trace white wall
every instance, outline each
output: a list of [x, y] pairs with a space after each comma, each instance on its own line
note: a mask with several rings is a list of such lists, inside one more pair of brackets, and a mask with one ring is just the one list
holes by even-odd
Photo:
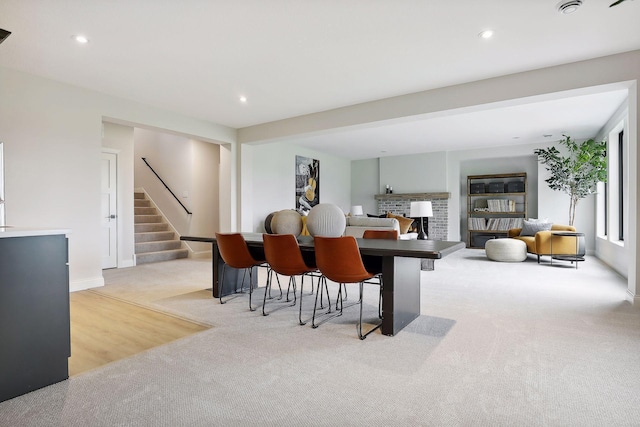
[[[629, 250], [629, 245], [624, 242], [618, 242], [616, 237], [612, 232], [609, 236], [601, 235], [597, 236], [596, 241], [596, 255], [622, 275], [627, 277], [629, 266], [629, 258], [633, 256]], [[609, 133], [622, 122], [624, 123], [625, 137], [629, 143], [629, 107], [626, 102], [612, 117], [598, 134], [596, 140], [609, 140]], [[638, 185], [627, 185], [625, 189], [625, 218], [629, 218], [629, 192]], [[629, 232], [629, 225], [627, 220], [624, 230], [624, 235], [627, 236]], [[628, 179], [629, 169], [629, 164], [627, 164], [625, 172]], [[596, 220], [600, 219], [596, 212]], [[617, 140], [612, 142], [616, 144]], [[611, 215], [615, 215], [612, 211]]]
[[330, 203], [338, 205], [344, 212], [349, 212], [351, 200], [351, 162], [346, 159], [338, 158], [286, 143], [272, 143], [260, 145], [242, 145], [242, 152], [243, 167], [251, 168], [252, 172], [251, 187], [245, 205], [251, 203], [253, 208], [250, 212], [243, 210], [243, 216], [249, 215], [248, 225], [244, 227], [242, 231], [253, 231], [260, 232], [264, 231], [264, 219], [269, 213], [285, 209], [295, 209], [295, 156], [299, 155], [320, 160], [319, 196], [321, 203]]
[[72, 230], [69, 240], [70, 288], [76, 290], [103, 285], [100, 244], [100, 161], [102, 146], [102, 120], [125, 125], [141, 124], [148, 128], [165, 129], [169, 131], [194, 136], [201, 140], [235, 143], [236, 130], [213, 123], [188, 117], [118, 98], [0, 67], [0, 139], [4, 144], [7, 223], [15, 226], [57, 228], [68, 228]]

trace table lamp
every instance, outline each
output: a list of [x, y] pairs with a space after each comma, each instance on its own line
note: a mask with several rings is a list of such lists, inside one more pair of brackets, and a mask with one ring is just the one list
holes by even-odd
[[363, 208], [361, 205], [357, 205], [355, 206], [351, 206], [351, 215], [354, 216], [362, 216], [363, 214]]
[[410, 217], [415, 218], [420, 218], [420, 228], [417, 239], [422, 240], [426, 240], [428, 237], [424, 230], [423, 219], [425, 217], [427, 217], [427, 228], [428, 226], [428, 217], [433, 217], [432, 203], [429, 201], [417, 201], [415, 202], [411, 202], [410, 213]]

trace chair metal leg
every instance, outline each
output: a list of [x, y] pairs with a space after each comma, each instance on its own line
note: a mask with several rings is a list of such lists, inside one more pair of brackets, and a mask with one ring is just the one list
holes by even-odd
[[287, 290], [286, 298], [286, 302], [288, 302], [290, 301], [289, 294], [291, 290], [293, 283], [294, 304], [295, 303], [296, 295], [296, 284], [294, 279], [292, 283], [292, 278], [294, 278], [294, 276], [290, 276], [289, 278], [289, 282]]
[[[250, 311], [254, 311], [256, 310], [252, 305], [252, 295], [253, 291], [252, 280], [252, 268], [249, 268], [249, 307]], [[242, 287], [243, 289], [244, 281], [244, 275], [243, 278]]]
[[[287, 292], [287, 299], [283, 302], [292, 302], [289, 298], [289, 294], [292, 290], [294, 296], [293, 303], [288, 305], [290, 307], [295, 306], [297, 302], [297, 284], [294, 276], [289, 276], [289, 282]], [[268, 291], [266, 288], [263, 300], [263, 305], [262, 312], [263, 316], [267, 316], [271, 313], [267, 313], [265, 309], [266, 305], [266, 300]], [[276, 272], [276, 279], [278, 283], [280, 290], [280, 296], [277, 301], [281, 301], [283, 296], [278, 274]], [[267, 282], [267, 286], [272, 286], [273, 279]], [[285, 307], [279, 307], [279, 308], [272, 310], [272, 312], [280, 309]]]
[[266, 302], [267, 296], [268, 293], [269, 295], [269, 299], [272, 299], [271, 295], [271, 291], [272, 277], [273, 270], [269, 270], [267, 274], [267, 282], [264, 295], [263, 302], [262, 312], [263, 316], [267, 316], [268, 315], [265, 311]]
[[220, 282], [219, 283], [219, 298], [220, 304], [224, 304], [224, 303], [222, 299], [223, 293], [223, 289], [225, 272], [226, 264], [223, 264], [222, 269], [222, 277]]
[[[342, 315], [342, 311], [337, 312], [330, 316], [325, 318], [320, 322], [316, 324], [316, 315], [317, 309], [318, 297], [322, 292], [317, 291], [312, 319], [312, 328], [316, 328], [327, 321], [335, 317]], [[320, 316], [326, 316], [332, 313], [331, 308], [330, 301], [328, 300], [329, 307], [327, 312], [324, 313]], [[326, 290], [328, 296], [328, 288], [326, 282], [326, 277], [322, 276], [321, 278], [324, 282]], [[341, 290], [339, 287], [339, 295]], [[337, 311], [337, 306], [336, 309]]]
[[[301, 278], [301, 297], [299, 309], [299, 324], [301, 325], [305, 325], [306, 323], [307, 322], [303, 322], [301, 317], [302, 313], [303, 294], [304, 282], [305, 274], [303, 274]], [[313, 294], [313, 278], [311, 278], [311, 282], [312, 292]]]
[[[328, 291], [328, 287], [326, 283], [326, 278], [321, 275], [316, 275], [314, 271], [310, 273], [306, 273], [302, 275], [301, 294], [301, 298], [299, 310], [299, 325], [306, 325], [307, 321], [302, 321], [302, 300], [304, 281], [305, 276], [310, 277], [312, 288], [313, 290], [313, 278], [316, 277], [318, 278], [315, 288], [316, 295], [314, 307], [314, 317], [317, 310], [317, 306], [318, 296], [320, 299], [320, 308], [324, 309], [323, 299], [326, 292], [328, 305], [328, 311], [323, 314], [331, 313], [331, 308]], [[311, 291], [310, 295], [314, 293]]]
[[[293, 288], [293, 295], [294, 297], [293, 304], [290, 305], [294, 307], [297, 302], [297, 284], [295, 278], [295, 276], [290, 276], [289, 283], [289, 287], [287, 288]], [[290, 301], [287, 296], [287, 302]], [[287, 294], [288, 296], [288, 291]]]
[[360, 296], [359, 300], [360, 308], [359, 322], [357, 326], [357, 330], [360, 340], [364, 340], [369, 334], [381, 327], [382, 322], [375, 326], [366, 333], [362, 335], [362, 322], [363, 300], [363, 288], [364, 282], [360, 282], [359, 284]]
[[[283, 293], [279, 279], [279, 277], [277, 273], [276, 273], [271, 269], [269, 269], [267, 279], [267, 284], [269, 296], [268, 297], [269, 299], [273, 299], [272, 295], [271, 295], [273, 276], [274, 272], [275, 273], [277, 284], [278, 282], [278, 286], [280, 294], [280, 296], [276, 299], [280, 300], [283, 296]], [[265, 296], [266, 294], [266, 289], [265, 291]]]

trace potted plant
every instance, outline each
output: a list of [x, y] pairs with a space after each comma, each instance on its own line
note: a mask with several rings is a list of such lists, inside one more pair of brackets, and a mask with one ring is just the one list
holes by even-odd
[[551, 176], [545, 180], [551, 189], [564, 192], [570, 196], [569, 215], [569, 225], [574, 226], [576, 207], [579, 200], [595, 193], [596, 183], [601, 182], [606, 182], [607, 176], [606, 141], [599, 142], [592, 139], [587, 140], [579, 144], [569, 136], [564, 135], [564, 139], [557, 142], [566, 148], [566, 156], [554, 146], [547, 148], [534, 150], [539, 162], [545, 165]]

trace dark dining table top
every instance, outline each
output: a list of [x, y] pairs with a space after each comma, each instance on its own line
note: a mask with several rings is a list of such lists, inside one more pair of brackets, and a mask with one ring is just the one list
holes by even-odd
[[[356, 238], [361, 254], [365, 255], [382, 256], [393, 256], [417, 258], [439, 259], [449, 254], [465, 247], [465, 243], [458, 241], [414, 240], [400, 240], [370, 239]], [[262, 247], [263, 244], [262, 233], [247, 233], [243, 232], [242, 234], [249, 247], [253, 246]], [[301, 250], [313, 250], [314, 246], [312, 236], [298, 236], [298, 240]], [[189, 236], [181, 236], [180, 240], [214, 243], [216, 240], [215, 236], [211, 237]]]

